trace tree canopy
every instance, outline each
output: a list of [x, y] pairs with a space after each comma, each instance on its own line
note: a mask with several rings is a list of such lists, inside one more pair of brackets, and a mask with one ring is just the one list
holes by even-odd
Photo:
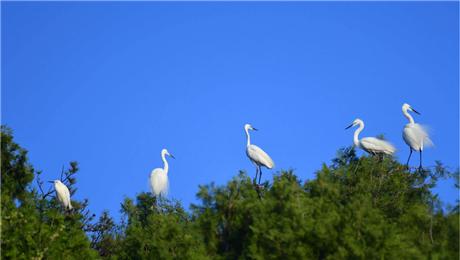
[[[39, 174], [27, 160], [27, 151], [14, 142], [11, 128], [2, 126], [2, 216], [1, 220], [2, 236], [2, 259], [60, 259], [63, 254], [70, 259], [281, 259], [459, 259], [459, 203], [445, 207], [431, 190], [439, 179], [454, 177], [458, 189], [459, 170], [453, 171], [438, 161], [436, 167], [408, 170], [393, 155], [378, 159], [372, 156], [364, 155], [358, 158], [354, 147], [340, 148], [329, 166], [324, 162], [311, 180], [301, 180], [294, 169], [282, 170], [275, 173], [271, 181], [263, 183], [260, 190], [254, 188], [254, 184], [245, 171], [241, 171], [225, 185], [219, 186], [212, 184], [200, 186], [197, 195], [200, 202], [188, 211], [181, 205], [180, 200], [154, 196], [151, 192], [140, 192], [135, 199], [126, 197], [121, 204], [122, 219], [117, 224], [105, 210], [97, 222], [93, 223], [92, 215], [85, 209], [89, 201], [80, 202], [72, 200], [75, 210], [69, 213], [59, 211], [57, 199], [51, 197], [53, 191], [42, 191]], [[71, 162], [69, 169], [62, 173], [61, 180], [71, 189], [71, 195], [76, 192], [76, 175], [79, 170], [77, 162]], [[34, 177], [37, 182], [38, 189], [31, 186]]]
[[[32, 187], [32, 182], [36, 173], [36, 179], [40, 190], [43, 183], [39, 178], [40, 171], [35, 171], [32, 165], [28, 162], [27, 151], [14, 142], [12, 128], [1, 126], [2, 156], [1, 166], [2, 176], [1, 203], [1, 253], [2, 259], [61, 259], [63, 255], [67, 259], [95, 259], [99, 257], [97, 251], [92, 249], [85, 230], [92, 217], [84, 213], [88, 201], [82, 202], [73, 201], [75, 211], [70, 214], [61, 213], [58, 199], [51, 197], [53, 189], [46, 193], [38, 191], [37, 188]], [[63, 171], [62, 180], [69, 187], [71, 191], [76, 181], [73, 175], [78, 172], [78, 162], [71, 162], [70, 167], [67, 171]], [[73, 190], [72, 194], [77, 190]]]

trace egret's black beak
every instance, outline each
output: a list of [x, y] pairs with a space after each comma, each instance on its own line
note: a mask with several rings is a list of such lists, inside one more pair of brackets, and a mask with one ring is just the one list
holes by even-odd
[[175, 159], [175, 157], [171, 155], [169, 156]]
[[46, 182], [53, 183], [54, 183], [54, 181], [48, 181]]
[[255, 128], [254, 128], [251, 129], [257, 131], [259, 130]]
[[352, 127], [353, 126], [355, 125], [353, 124], [352, 124], [346, 128], [344, 129], [346, 130]]
[[422, 115], [420, 113], [415, 110], [411, 108], [412, 111], [419, 115]]

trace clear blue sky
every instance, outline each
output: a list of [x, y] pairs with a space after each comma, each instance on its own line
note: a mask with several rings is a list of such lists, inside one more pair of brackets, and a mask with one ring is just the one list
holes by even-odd
[[[368, 137], [383, 133], [400, 151], [396, 153], [405, 164], [410, 150], [402, 138], [402, 129], [408, 122], [401, 112], [402, 103], [408, 103], [422, 115], [414, 115], [415, 122], [431, 125], [434, 130], [432, 139], [437, 148], [425, 150], [423, 163], [426, 167], [439, 160], [456, 169], [459, 163], [459, 2], [1, 2], [2, 40], [2, 123], [13, 128], [16, 142], [28, 150], [31, 163], [43, 173], [43, 180], [59, 179], [62, 165], [76, 159], [80, 164], [75, 199], [89, 198], [91, 212], [98, 214], [105, 208], [117, 219], [124, 194], [134, 199], [136, 193], [148, 190], [147, 181], [152, 169], [163, 166], [159, 153], [165, 147], [176, 159], [168, 158], [171, 196], [181, 199], [185, 207], [197, 202], [198, 184], [224, 184], [241, 170], [247, 170], [251, 179], [255, 174], [255, 167], [245, 155], [246, 139], [243, 126], [248, 123], [260, 130], [251, 132], [251, 141], [269, 153], [277, 167], [272, 171], [264, 168], [263, 180], [269, 179], [274, 171], [294, 167], [302, 180], [313, 179], [322, 162], [329, 165], [339, 147], [352, 145], [353, 129], [343, 130], [358, 117], [367, 124], [359, 137]], [[450, 180], [442, 182], [437, 189], [443, 201], [453, 203], [458, 196]], [[415, 153], [410, 165], [419, 166], [419, 154]]]

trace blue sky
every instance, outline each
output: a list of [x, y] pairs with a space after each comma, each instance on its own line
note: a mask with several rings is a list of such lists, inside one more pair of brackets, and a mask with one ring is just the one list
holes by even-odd
[[[247, 170], [252, 179], [256, 168], [246, 156], [245, 124], [249, 123], [260, 131], [251, 131], [251, 143], [259, 146], [269, 154], [277, 166], [274, 170], [263, 169], [263, 180], [270, 178], [275, 171], [292, 167], [303, 180], [315, 178], [314, 171], [321, 168], [322, 162], [330, 164], [338, 148], [351, 145], [355, 128], [344, 131], [357, 117], [366, 123], [360, 138], [383, 133], [400, 151], [396, 153], [405, 164], [410, 150], [402, 138], [402, 129], [408, 122], [401, 112], [402, 105], [407, 102], [422, 115], [413, 115], [415, 122], [432, 126], [435, 149], [425, 149], [423, 163], [426, 167], [438, 160], [455, 169], [459, 166], [459, 2], [62, 2], [2, 2], [2, 123], [13, 128], [16, 142], [28, 150], [30, 160], [37, 170], [43, 170], [43, 180], [58, 179], [63, 164], [76, 159], [80, 164], [75, 199], [89, 198], [91, 212], [98, 214], [105, 208], [118, 218], [123, 195], [134, 198], [136, 193], [148, 190], [147, 181], [153, 168], [163, 167], [159, 152], [165, 147], [176, 159], [168, 158], [171, 197], [182, 199], [184, 207], [196, 202], [197, 186], [211, 183], [224, 184], [241, 170]], [[453, 203], [458, 196], [451, 180], [441, 182], [435, 190], [445, 202]], [[412, 166], [419, 166], [419, 154], [415, 153], [410, 161]]]

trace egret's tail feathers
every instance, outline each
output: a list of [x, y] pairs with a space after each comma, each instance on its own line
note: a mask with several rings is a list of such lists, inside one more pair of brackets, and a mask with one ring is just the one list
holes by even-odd
[[162, 195], [166, 197], [169, 193], [170, 191], [169, 178], [166, 183], [165, 187], [162, 191]]
[[161, 194], [166, 197], [169, 191], [169, 180], [166, 174], [162, 173], [155, 173], [154, 172], [155, 176], [151, 176], [149, 180], [151, 189], [154, 194], [155, 195], [159, 195]]
[[268, 165], [266, 167], [269, 169], [271, 169], [275, 167], [275, 163], [273, 161], [269, 156], [268, 158], [267, 162], [268, 160]]
[[399, 151], [400, 150], [396, 149], [392, 143], [386, 141], [382, 141], [382, 147], [384, 148], [383, 152], [388, 155], [392, 155], [395, 151]]
[[395, 151], [387, 150], [385, 150], [384, 153], [388, 155], [392, 155]]
[[429, 137], [430, 136], [426, 136], [423, 140], [423, 144], [421, 149], [423, 150], [423, 148], [435, 147], [433, 143]]
[[421, 136], [423, 138], [421, 141], [422, 144], [421, 148], [423, 151], [423, 148], [435, 147], [429, 136], [429, 135], [433, 133], [433, 129], [429, 125], [425, 125], [415, 124], [419, 126], [416, 128], [415, 129], [417, 136]]

